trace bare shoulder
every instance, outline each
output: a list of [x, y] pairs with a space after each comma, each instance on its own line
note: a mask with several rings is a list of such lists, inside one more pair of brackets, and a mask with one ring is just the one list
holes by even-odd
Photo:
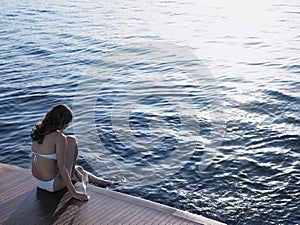
[[56, 141], [54, 142], [59, 142], [59, 143], [67, 141], [66, 140], [66, 139], [65, 135], [59, 132], [52, 132], [51, 134], [51, 138], [54, 138], [52, 139]]

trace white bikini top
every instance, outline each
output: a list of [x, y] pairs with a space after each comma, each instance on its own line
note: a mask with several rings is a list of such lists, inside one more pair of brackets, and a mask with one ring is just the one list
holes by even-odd
[[45, 158], [56, 160], [57, 158], [56, 153], [50, 154], [40, 154], [36, 152], [32, 151], [31, 152], [33, 156], [34, 154], [34, 162], [37, 163], [37, 155]]

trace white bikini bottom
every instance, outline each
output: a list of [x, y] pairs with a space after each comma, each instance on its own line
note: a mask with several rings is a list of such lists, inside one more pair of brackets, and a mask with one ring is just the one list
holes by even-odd
[[50, 192], [54, 192], [54, 182], [55, 178], [49, 181], [42, 181], [34, 177], [33, 178], [33, 179], [35, 183], [35, 185], [39, 188], [46, 190]]

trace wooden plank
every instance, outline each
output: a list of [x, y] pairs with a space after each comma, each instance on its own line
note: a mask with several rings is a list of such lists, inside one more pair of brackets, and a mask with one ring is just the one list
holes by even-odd
[[154, 223], [159, 219], [165, 216], [165, 214], [161, 212], [157, 211], [158, 212], [154, 213], [154, 215], [149, 216], [145, 218], [144, 217], [143, 224], [146, 225]]
[[[217, 224], [223, 224], [216, 221], [156, 203], [113, 191], [96, 187], [92, 185], [88, 187], [88, 193], [90, 196], [90, 200], [86, 202], [81, 202], [71, 198], [71, 195], [65, 190], [55, 193], [51, 193], [38, 189], [35, 187], [29, 170], [7, 165], [0, 164], [0, 224], [23, 224], [21, 225], [32, 224], [148, 224]], [[81, 183], [77, 183], [75, 189], [82, 190]]]
[[[102, 224], [108, 224], [112, 221], [121, 217], [131, 208], [131, 206], [127, 204], [117, 203], [116, 201], [116, 203], [112, 209], [112, 210], [107, 211], [107, 213], [105, 216], [104, 214], [105, 220], [102, 221]], [[117, 211], [114, 209], [117, 208]]]
[[121, 223], [125, 221], [129, 221], [129, 219], [133, 216], [138, 214], [142, 212], [141, 211], [145, 208], [133, 206], [131, 206], [127, 208], [129, 209], [121, 215], [117, 217], [112, 219], [113, 220], [108, 221], [108, 224], [114, 225], [115, 224], [123, 224]]

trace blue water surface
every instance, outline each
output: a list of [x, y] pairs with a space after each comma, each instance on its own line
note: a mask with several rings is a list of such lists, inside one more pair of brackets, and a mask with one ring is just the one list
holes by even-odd
[[[300, 4], [297, 0], [285, 1], [250, 1], [242, 4], [236, 1], [121, 1], [29, 1], [3, 1], [0, 6], [0, 128], [0, 162], [30, 168], [30, 131], [50, 107], [59, 103], [67, 104], [74, 110], [76, 119], [65, 133], [78, 135], [80, 151], [78, 163], [90, 171], [107, 178], [116, 179], [126, 178], [127, 182], [111, 187], [111, 189], [154, 201], [230, 224], [300, 224], [300, 218], [300, 147], [300, 87], [299, 30]], [[198, 62], [193, 57], [197, 57], [210, 76], [203, 79], [204, 72], [193, 71]], [[182, 147], [186, 152], [180, 152], [177, 159], [173, 153]], [[208, 164], [203, 165], [208, 152], [212, 153]], [[157, 42], [162, 43], [156, 53], [152, 48]], [[216, 104], [222, 110], [220, 117], [215, 110]], [[217, 141], [214, 136], [222, 140], [215, 145], [208, 144]], [[180, 48], [184, 49], [181, 54], [176, 51]], [[184, 127], [185, 121], [191, 123]]]

